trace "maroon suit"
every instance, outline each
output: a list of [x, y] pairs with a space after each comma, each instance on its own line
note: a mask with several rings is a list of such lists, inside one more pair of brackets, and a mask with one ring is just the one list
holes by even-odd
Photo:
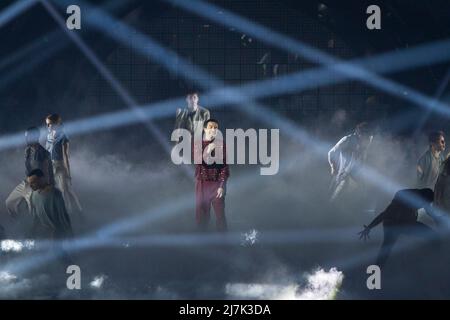
[[226, 182], [229, 176], [229, 168], [226, 162], [226, 147], [224, 142], [212, 140], [213, 141], [202, 141], [202, 149], [200, 149], [200, 145], [194, 145], [194, 151], [201, 155], [210, 143], [214, 142], [215, 147], [213, 152], [218, 152], [218, 150], [222, 148], [223, 160], [222, 164], [207, 164], [202, 159], [202, 164], [196, 164], [195, 176], [196, 180], [196, 217], [197, 225], [201, 228], [206, 228], [210, 219], [210, 209], [212, 204], [216, 217], [216, 226], [219, 231], [226, 231], [227, 225], [225, 215], [225, 192], [221, 198], [217, 198], [217, 191], [220, 187], [226, 190]]

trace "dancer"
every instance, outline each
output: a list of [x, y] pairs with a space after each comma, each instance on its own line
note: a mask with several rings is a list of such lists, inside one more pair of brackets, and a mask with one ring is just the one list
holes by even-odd
[[328, 160], [333, 178], [331, 186], [331, 201], [336, 200], [347, 187], [352, 183], [358, 184], [360, 182], [357, 176], [358, 175], [358, 171], [364, 164], [366, 160], [368, 150], [373, 139], [368, 126], [367, 122], [363, 122], [357, 125], [353, 133], [342, 138], [328, 153]]
[[433, 206], [439, 210], [434, 210], [436, 213], [436, 221], [439, 226], [450, 226], [450, 159], [448, 159], [443, 162], [441, 172], [438, 178], [435, 186]]
[[33, 219], [32, 236], [34, 238], [49, 239], [61, 239], [73, 236], [71, 222], [66, 210], [65, 203], [61, 192], [52, 185], [48, 183], [41, 169], [34, 169], [28, 174], [27, 181], [32, 191], [30, 198], [31, 207], [31, 211]]
[[203, 161], [196, 165], [195, 175], [196, 179], [196, 219], [199, 229], [204, 230], [207, 228], [210, 218], [210, 208], [213, 207], [216, 218], [216, 227], [218, 231], [227, 231], [227, 224], [225, 214], [225, 203], [226, 185], [229, 174], [229, 168], [226, 162], [226, 146], [223, 139], [217, 137], [218, 129], [218, 121], [214, 119], [208, 119], [204, 125], [204, 135], [201, 142], [194, 142], [194, 159], [199, 158]]
[[377, 258], [376, 263], [380, 267], [384, 265], [390, 254], [394, 245], [400, 235], [406, 234], [410, 234], [423, 237], [429, 240], [438, 240], [438, 235], [434, 230], [424, 224], [417, 221], [418, 214], [417, 211], [422, 208], [429, 214], [432, 215], [432, 211], [431, 205], [434, 195], [433, 190], [428, 189], [406, 189], [398, 191], [395, 195], [394, 198], [387, 208], [382, 212], [368, 225], [364, 225], [364, 229], [359, 234], [361, 239], [366, 240], [369, 236], [371, 230], [379, 224], [383, 223], [384, 238]]
[[417, 166], [417, 182], [418, 188], [430, 188], [434, 190], [435, 185], [439, 175], [442, 163], [445, 160], [443, 152], [445, 149], [445, 140], [444, 133], [441, 131], [431, 132], [428, 138], [429, 142], [429, 149], [419, 158]]
[[193, 136], [195, 132], [203, 132], [204, 122], [210, 118], [210, 112], [206, 108], [202, 107], [198, 104], [199, 100], [199, 94], [196, 92], [190, 92], [186, 97], [187, 107], [182, 109], [178, 108], [176, 114], [175, 129], [187, 129]]
[[82, 218], [82, 207], [72, 187], [70, 166], [69, 157], [69, 141], [64, 132], [61, 116], [57, 114], [52, 114], [46, 117], [46, 122], [48, 129], [46, 148], [50, 153], [53, 165], [55, 184], [57, 188], [61, 191], [68, 211], [70, 213], [77, 211]]
[[[32, 171], [35, 169], [40, 169], [44, 174], [44, 178], [47, 183], [52, 185], [54, 184], [53, 169], [52, 163], [50, 159], [50, 155], [48, 151], [40, 145], [39, 141], [40, 135], [40, 130], [36, 127], [31, 127], [26, 130], [25, 135], [26, 144], [27, 144], [25, 151], [25, 177]], [[5, 201], [8, 213], [12, 216], [16, 216], [20, 212], [22, 207], [26, 206], [28, 213], [31, 209], [30, 204], [30, 197], [32, 191], [25, 178], [11, 193]]]

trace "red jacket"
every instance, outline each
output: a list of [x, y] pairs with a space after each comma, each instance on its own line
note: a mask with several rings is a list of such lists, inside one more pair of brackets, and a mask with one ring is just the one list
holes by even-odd
[[207, 147], [210, 143], [214, 142], [215, 144], [214, 152], [218, 152], [219, 148], [223, 149], [222, 150], [223, 160], [222, 164], [215, 164], [217, 163], [209, 164], [205, 163], [203, 157], [202, 158], [202, 164], [195, 164], [195, 176], [197, 180], [208, 181], [220, 181], [220, 187], [225, 188], [227, 180], [230, 174], [229, 171], [229, 167], [226, 160], [226, 144], [222, 141], [215, 141], [217, 140], [208, 141], [202, 140], [202, 147], [200, 150], [200, 144], [194, 144], [194, 155], [196, 154], [202, 157], [203, 152]]

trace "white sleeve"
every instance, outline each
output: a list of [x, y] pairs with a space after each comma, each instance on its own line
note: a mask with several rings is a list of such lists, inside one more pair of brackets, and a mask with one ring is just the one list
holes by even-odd
[[332, 147], [328, 153], [328, 161], [331, 167], [333, 165], [333, 161], [332, 161], [341, 150], [342, 149], [344, 145], [348, 143], [348, 136], [346, 136], [337, 142], [337, 143], [333, 148]]

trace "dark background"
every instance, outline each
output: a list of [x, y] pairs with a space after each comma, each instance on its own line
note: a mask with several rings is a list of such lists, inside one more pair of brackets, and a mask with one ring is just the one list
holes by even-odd
[[[74, 45], [63, 34], [42, 6], [36, 5], [3, 27], [0, 35], [2, 46], [1, 58], [15, 57], [20, 50], [34, 44], [38, 47], [15, 63], [2, 69], [1, 89], [2, 132], [10, 132], [42, 120], [42, 114], [61, 112], [67, 120], [90, 116], [123, 107], [123, 103]], [[214, 3], [343, 59], [362, 57], [406, 48], [446, 37], [450, 28], [446, 13], [450, 10], [450, 4], [445, 1], [378, 1], [382, 14], [382, 30], [367, 30], [365, 23], [367, 16], [365, 11], [371, 1], [227, 1], [214, 1]], [[237, 84], [273, 76], [273, 66], [278, 65], [278, 75], [310, 68], [316, 65], [303, 59], [270, 47], [256, 40], [248, 41], [249, 36], [242, 39], [243, 33], [234, 32], [160, 1], [124, 1], [112, 6], [113, 15], [152, 37], [159, 42], [228, 83]], [[265, 101], [293, 119], [302, 123], [328, 116], [339, 109], [344, 109], [356, 118], [391, 116], [405, 108], [416, 108], [409, 103], [386, 95], [352, 80], [335, 86], [326, 87]], [[159, 65], [135, 53], [84, 25], [79, 33], [139, 103], [147, 103], [185, 94], [188, 89], [200, 89], [178, 76], [171, 75]], [[447, 72], [447, 65], [433, 64], [429, 66], [389, 75], [393, 79], [432, 96]], [[270, 53], [265, 72], [260, 61], [265, 53]], [[63, 47], [45, 58], [45, 53], [59, 46]], [[58, 29], [58, 37], [49, 39], [49, 33]], [[95, 1], [91, 3], [100, 6], [106, 1]], [[13, 2], [2, 1], [2, 8]]]

